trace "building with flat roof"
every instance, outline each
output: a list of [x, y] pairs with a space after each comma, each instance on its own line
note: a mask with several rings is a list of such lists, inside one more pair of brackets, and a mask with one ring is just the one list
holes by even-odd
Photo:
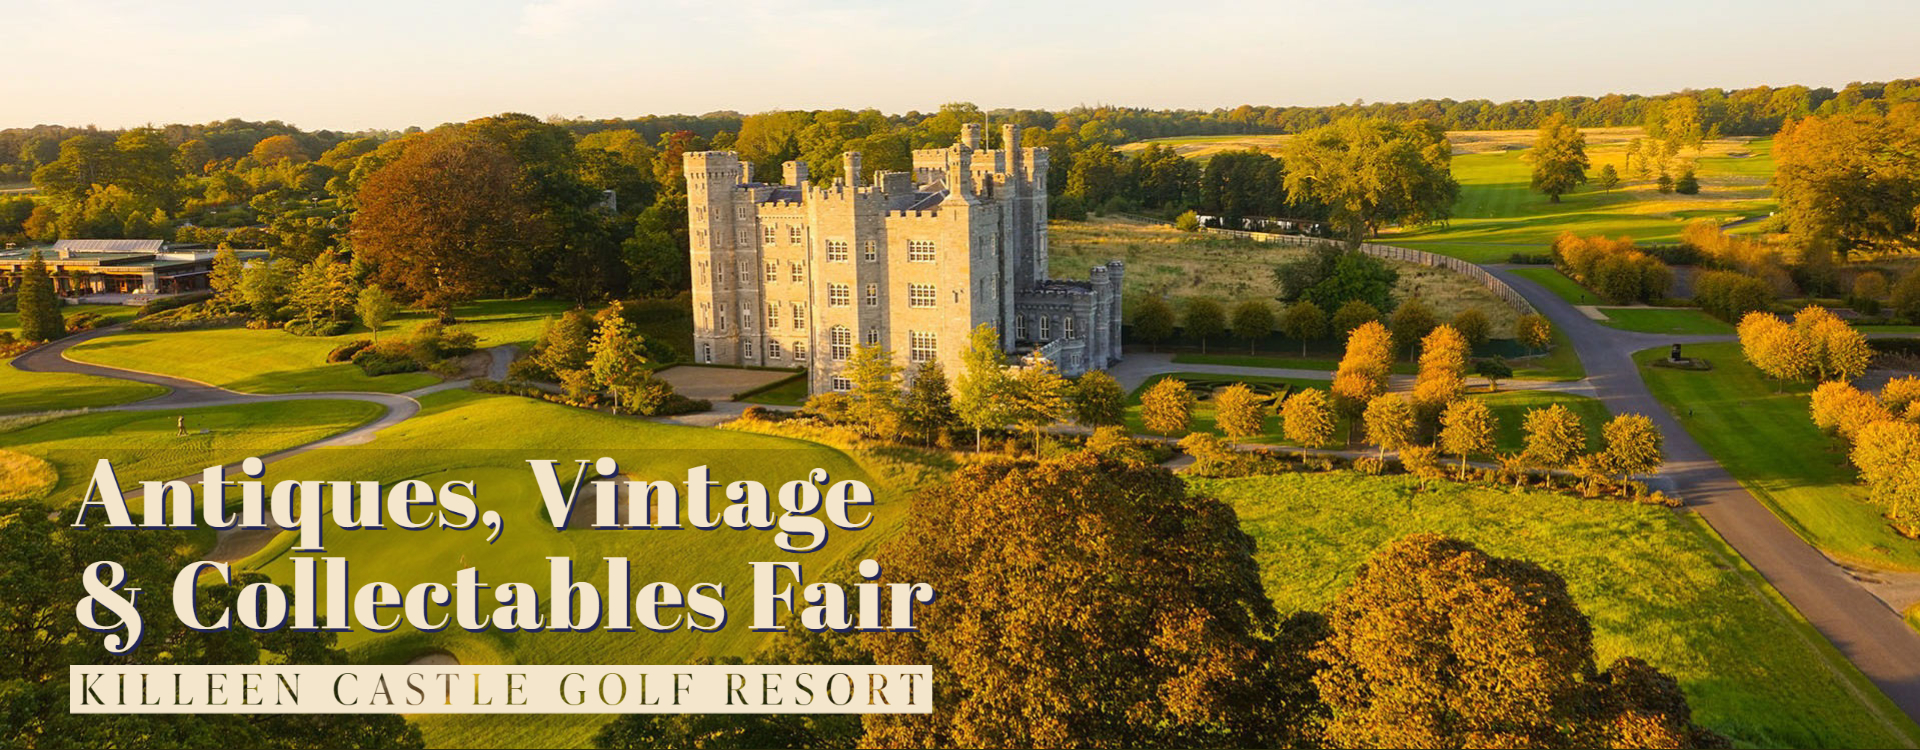
[[[118, 294], [163, 296], [207, 289], [215, 251], [197, 248], [171, 248], [162, 240], [60, 240], [49, 248], [0, 250], [0, 283], [8, 292], [17, 289], [21, 275], [35, 252], [39, 252], [52, 275], [57, 293], [62, 296], [77, 297], [93, 294]], [[237, 249], [236, 254], [243, 262], [268, 257], [267, 251]]]
[[911, 374], [919, 364], [936, 360], [954, 374], [973, 328], [988, 323], [998, 328], [1004, 352], [1042, 354], [1069, 376], [1107, 367], [1120, 359], [1122, 263], [1093, 266], [1086, 281], [1048, 279], [1047, 224], [1048, 149], [1020, 147], [1017, 128], [1003, 127], [1001, 149], [984, 149], [981, 125], [969, 123], [951, 148], [914, 151], [911, 172], [877, 172], [863, 185], [859, 152], [844, 154], [845, 181], [814, 183], [804, 162], [786, 162], [779, 183], [760, 183], [734, 152], [698, 152], [683, 155], [688, 187], [696, 361], [719, 364], [808, 368], [812, 393], [848, 388], [842, 371], [857, 344], [885, 346]]

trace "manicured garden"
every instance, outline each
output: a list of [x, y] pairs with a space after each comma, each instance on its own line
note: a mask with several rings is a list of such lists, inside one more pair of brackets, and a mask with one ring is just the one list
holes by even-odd
[[1768, 379], [1744, 361], [1737, 342], [1689, 346], [1687, 355], [1708, 360], [1714, 368], [1703, 372], [1650, 366], [1669, 354], [1666, 348], [1646, 350], [1635, 355], [1648, 386], [1704, 448], [1787, 525], [1831, 557], [1875, 566], [1920, 571], [1920, 543], [1897, 534], [1886, 522], [1879, 507], [1868, 501], [1844, 455], [1811, 421], [1808, 410], [1809, 384], [1782, 384]]
[[1492, 554], [1530, 560], [1564, 577], [1579, 607], [1592, 619], [1601, 661], [1630, 653], [1678, 678], [1699, 722], [1732, 738], [1739, 747], [1891, 747], [1920, 743], [1920, 731], [1797, 614], [1781, 606], [1777, 594], [1696, 517], [1656, 507], [1437, 482], [1425, 487], [1413, 477], [1370, 477], [1340, 472], [1190, 482], [1195, 488], [1230, 503], [1257, 544], [1264, 586], [1282, 612], [1322, 608], [1352, 579], [1355, 564], [1390, 539], [1416, 532], [1435, 532], [1469, 541]]

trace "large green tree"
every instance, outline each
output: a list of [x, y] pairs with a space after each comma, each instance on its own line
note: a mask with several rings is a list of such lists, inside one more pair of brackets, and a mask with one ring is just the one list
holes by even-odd
[[1774, 148], [1776, 166], [1773, 185], [1794, 236], [1804, 242], [1834, 250], [1842, 255], [1876, 248], [1901, 251], [1920, 250], [1920, 116], [1838, 115], [1800, 119], [1782, 127]]
[[1355, 246], [1384, 224], [1429, 224], [1449, 218], [1460, 187], [1450, 173], [1451, 147], [1441, 126], [1427, 121], [1395, 122], [1377, 118], [1350, 117], [1294, 136], [1286, 144], [1286, 187], [1291, 203], [1324, 206], [1334, 227]]
[[1585, 150], [1585, 135], [1562, 114], [1555, 114], [1542, 123], [1533, 148], [1523, 157], [1532, 166], [1531, 185], [1533, 190], [1546, 194], [1552, 203], [1559, 203], [1562, 195], [1572, 191], [1580, 184], [1587, 182], [1586, 168], [1590, 165]]
[[21, 277], [16, 301], [22, 338], [27, 341], [45, 341], [59, 338], [65, 334], [65, 325], [63, 316], [59, 309], [60, 302], [55, 293], [53, 282], [43, 258], [39, 252], [35, 251]]

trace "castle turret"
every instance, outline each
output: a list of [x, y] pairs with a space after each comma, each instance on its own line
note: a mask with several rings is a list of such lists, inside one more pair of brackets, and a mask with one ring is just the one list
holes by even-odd
[[804, 161], [795, 160], [782, 163], [782, 170], [783, 184], [787, 185], [798, 186], [809, 180], [808, 167]]
[[741, 185], [754, 182], [754, 164], [751, 162], [741, 162], [739, 166], [741, 171], [740, 180]]
[[733, 207], [734, 194], [745, 171], [734, 151], [685, 153], [682, 160], [688, 187], [688, 207], [696, 353], [697, 361], [737, 363], [740, 353], [739, 328], [735, 318], [742, 300], [736, 270], [750, 267], [758, 261], [741, 249]]
[[965, 204], [972, 204], [977, 202], [973, 192], [971, 169], [972, 150], [963, 144], [956, 144], [948, 149], [946, 163], [946, 182], [949, 193], [947, 200]]
[[960, 136], [960, 144], [971, 150], [979, 150], [983, 148], [984, 129], [980, 123], [966, 123], [962, 125]]
[[857, 188], [861, 186], [861, 154], [856, 151], [848, 151], [843, 156], [843, 168], [844, 180], [848, 187]]

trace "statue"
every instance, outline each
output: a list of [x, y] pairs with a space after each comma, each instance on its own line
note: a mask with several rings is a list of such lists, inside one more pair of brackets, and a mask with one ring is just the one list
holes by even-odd
[[1671, 346], [1671, 349], [1669, 361], [1677, 363], [1686, 361], [1682, 354], [1682, 348], [1681, 344], [1676, 343]]

